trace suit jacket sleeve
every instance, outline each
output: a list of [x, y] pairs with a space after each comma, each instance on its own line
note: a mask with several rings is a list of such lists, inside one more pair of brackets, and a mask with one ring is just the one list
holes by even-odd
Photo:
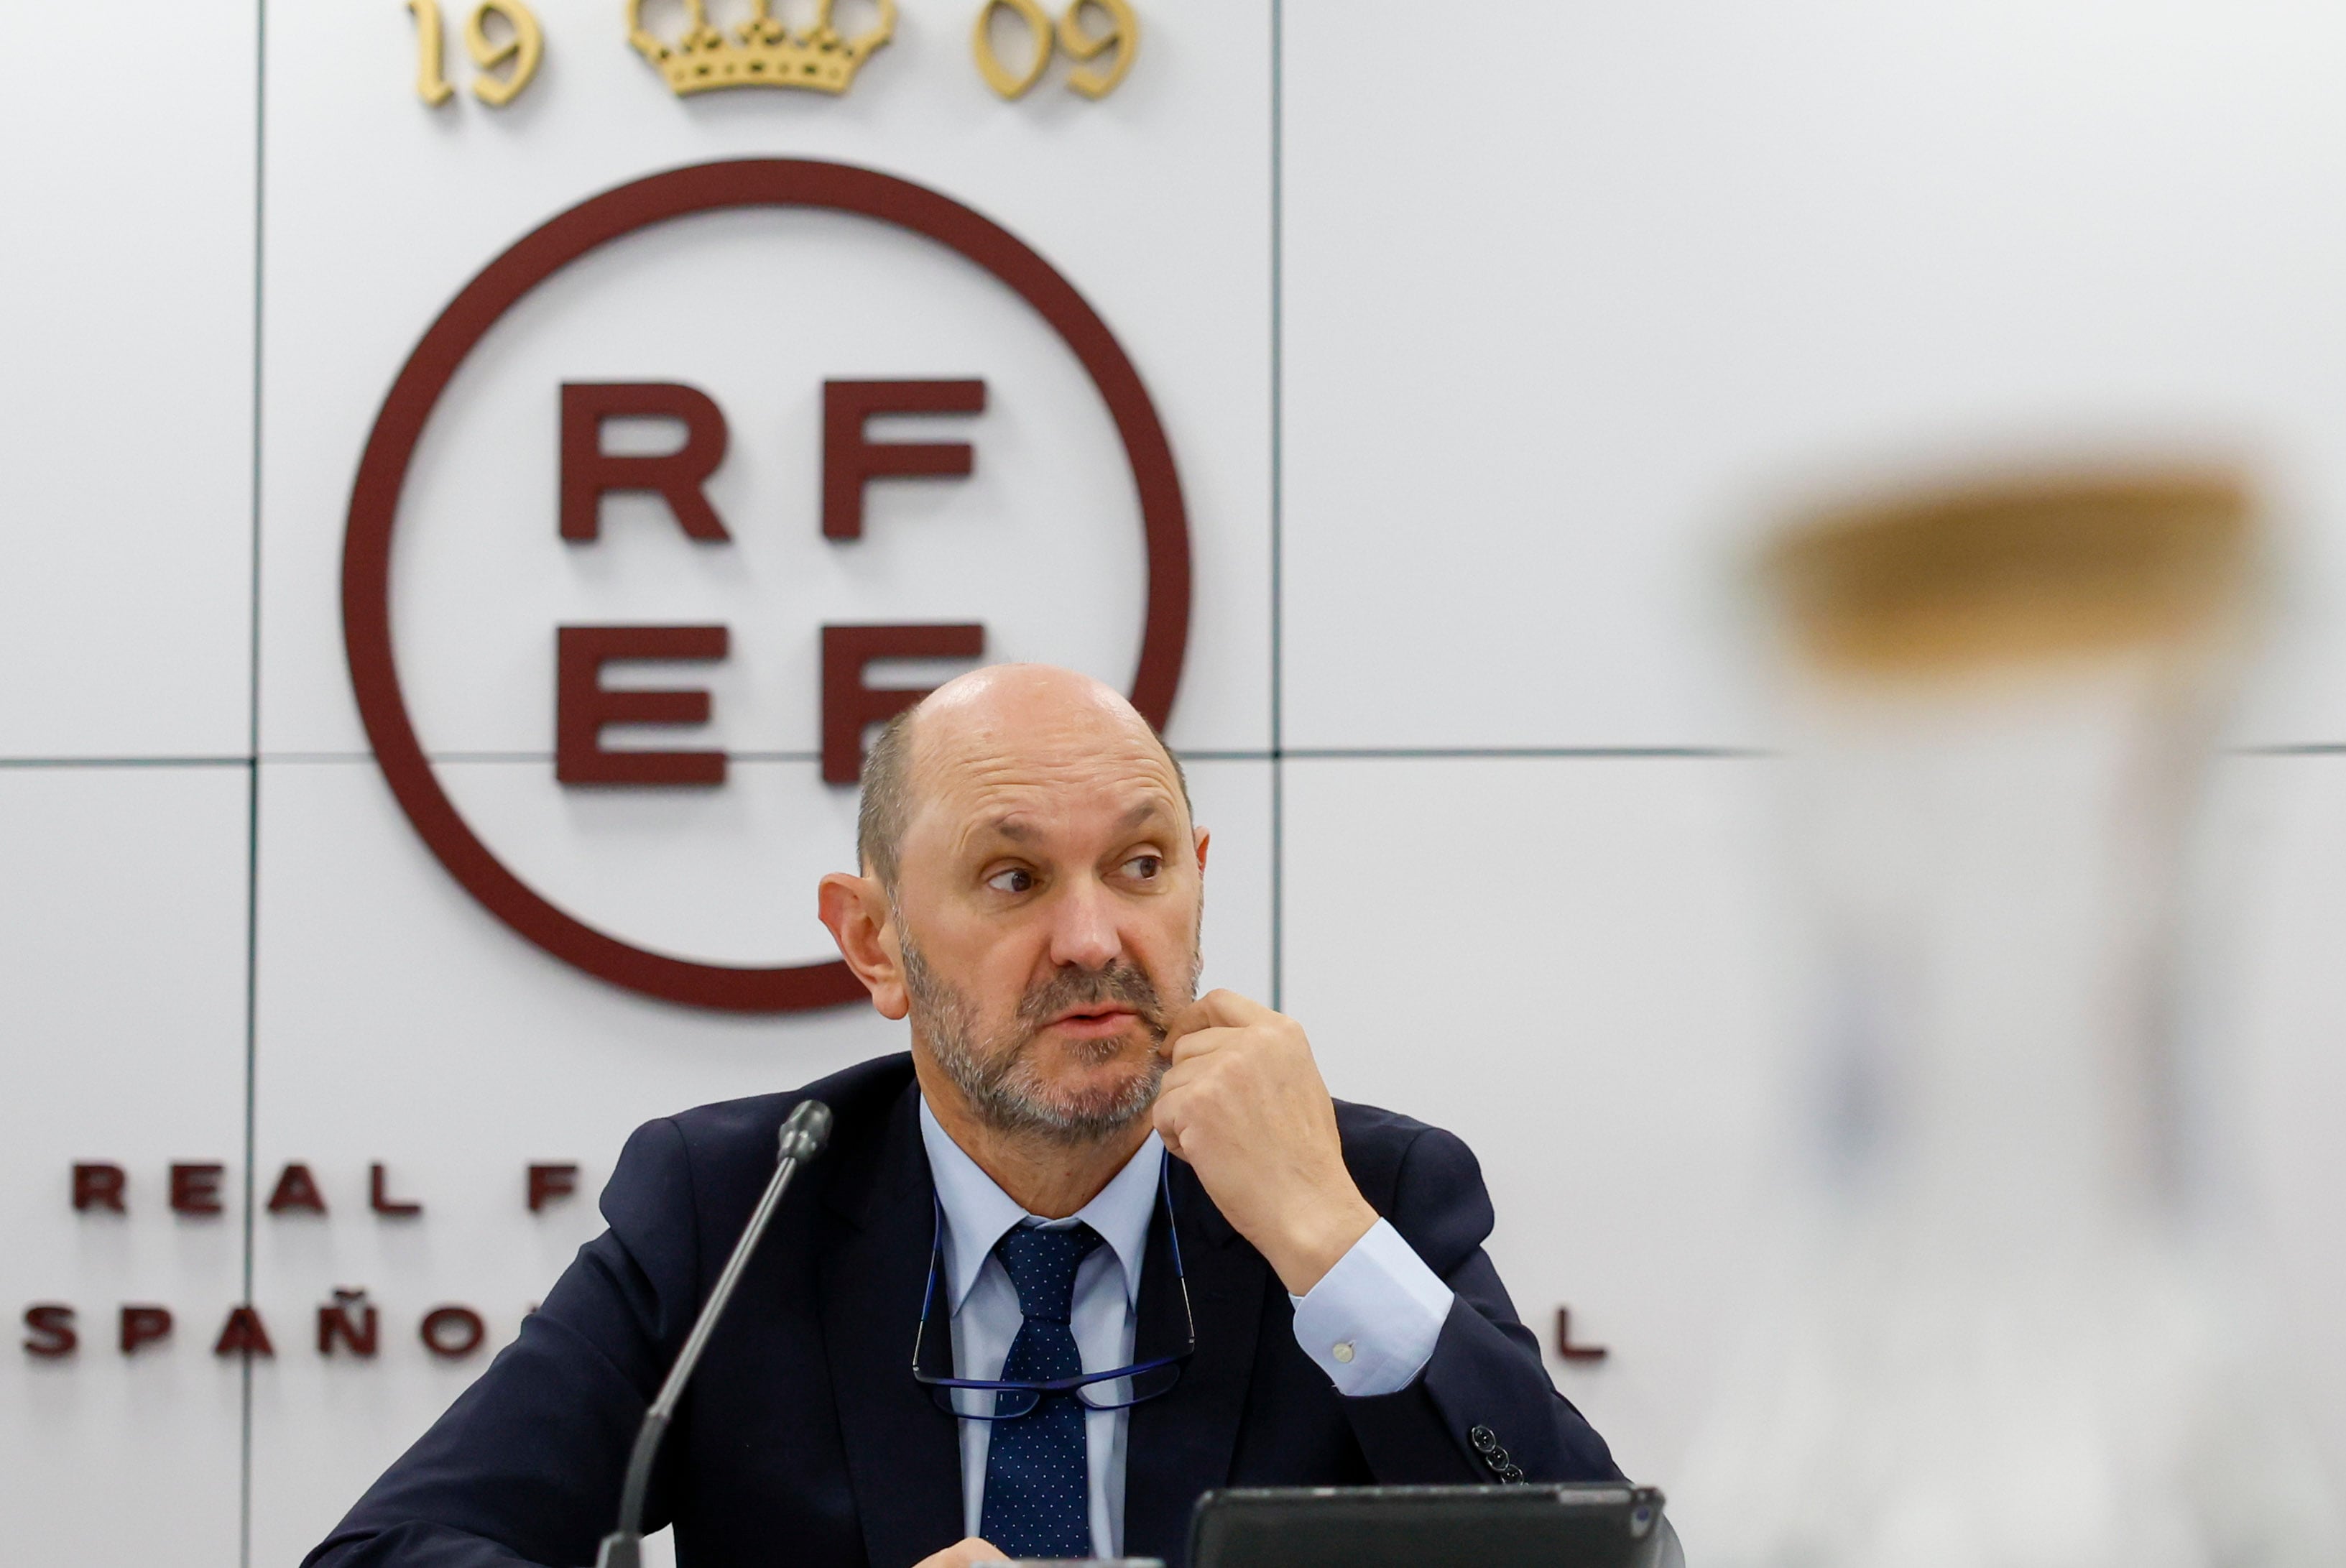
[[[623, 1472], [639, 1420], [698, 1309], [699, 1245], [691, 1182], [682, 1135], [671, 1121], [641, 1127], [628, 1142], [601, 1202], [610, 1229], [584, 1247], [508, 1348], [362, 1499], [330, 1537], [305, 1559], [304, 1568], [564, 1568], [593, 1562], [600, 1537], [615, 1525]], [[648, 1507], [648, 1528], [667, 1522], [665, 1475], [657, 1471]]]
[[1520, 1322], [1484, 1246], [1495, 1219], [1476, 1159], [1462, 1141], [1441, 1129], [1426, 1128], [1409, 1145], [1393, 1173], [1389, 1192], [1367, 1194], [1456, 1298], [1431, 1357], [1414, 1382], [1393, 1394], [1343, 1400], [1344, 1412], [1378, 1481], [1389, 1484], [1491, 1483], [1500, 1478], [1475, 1448], [1478, 1428], [1533, 1481], [1621, 1479], [1604, 1441], [1576, 1410], [1556, 1390], [1543, 1363], [1536, 1337]]

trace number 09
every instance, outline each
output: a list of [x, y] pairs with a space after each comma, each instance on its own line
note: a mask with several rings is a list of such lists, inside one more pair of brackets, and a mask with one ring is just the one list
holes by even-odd
[[[1090, 62], [1113, 52], [1113, 59], [1105, 66], [1084, 65], [1069, 72], [1069, 87], [1096, 101], [1112, 92], [1128, 74], [1138, 49], [1140, 24], [1127, 0], [1071, 0], [1055, 25], [1037, 0], [985, 0], [975, 18], [972, 46], [981, 76], [998, 95], [1012, 101], [1024, 96], [1041, 79], [1056, 46], [1076, 61]], [[993, 24], [999, 9], [1015, 14], [1027, 32], [1031, 48], [1029, 62], [1023, 71], [1013, 71], [1004, 64], [993, 43]], [[1087, 6], [1103, 14], [1108, 25], [1096, 33], [1086, 27], [1082, 15]]]

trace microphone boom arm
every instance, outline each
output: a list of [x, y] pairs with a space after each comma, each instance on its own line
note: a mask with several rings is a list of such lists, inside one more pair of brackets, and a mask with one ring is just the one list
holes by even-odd
[[601, 1541], [596, 1568], [640, 1568], [641, 1524], [652, 1467], [664, 1435], [691, 1374], [798, 1166], [819, 1153], [828, 1139], [832, 1117], [827, 1106], [815, 1100], [801, 1100], [780, 1126], [776, 1170], [702, 1308], [668, 1375], [646, 1413], [632, 1451], [623, 1486], [617, 1527]]

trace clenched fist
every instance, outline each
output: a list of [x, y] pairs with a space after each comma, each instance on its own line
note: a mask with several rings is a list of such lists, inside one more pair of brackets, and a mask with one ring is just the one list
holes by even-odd
[[1169, 1150], [1190, 1166], [1222, 1215], [1265, 1257], [1291, 1295], [1306, 1295], [1375, 1223], [1377, 1217], [1344, 1166], [1332, 1103], [1299, 1023], [1235, 993], [1217, 989], [1172, 1019], [1162, 1049], [1169, 1063], [1154, 1112], [1155, 1125]]

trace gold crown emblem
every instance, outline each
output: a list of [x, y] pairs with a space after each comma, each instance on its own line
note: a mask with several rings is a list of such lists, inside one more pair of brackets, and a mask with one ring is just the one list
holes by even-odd
[[817, 0], [812, 25], [796, 33], [771, 15], [770, 0], [752, 0], [752, 15], [729, 31], [709, 25], [704, 0], [685, 0], [688, 25], [681, 37], [670, 44], [644, 30], [641, 20], [642, 0], [628, 0], [629, 41], [662, 75], [677, 96], [737, 87], [797, 87], [837, 95], [845, 93], [867, 57], [892, 38], [896, 18], [896, 0], [876, 0], [879, 18], [870, 29], [852, 39], [842, 37], [831, 23], [835, 0]]

